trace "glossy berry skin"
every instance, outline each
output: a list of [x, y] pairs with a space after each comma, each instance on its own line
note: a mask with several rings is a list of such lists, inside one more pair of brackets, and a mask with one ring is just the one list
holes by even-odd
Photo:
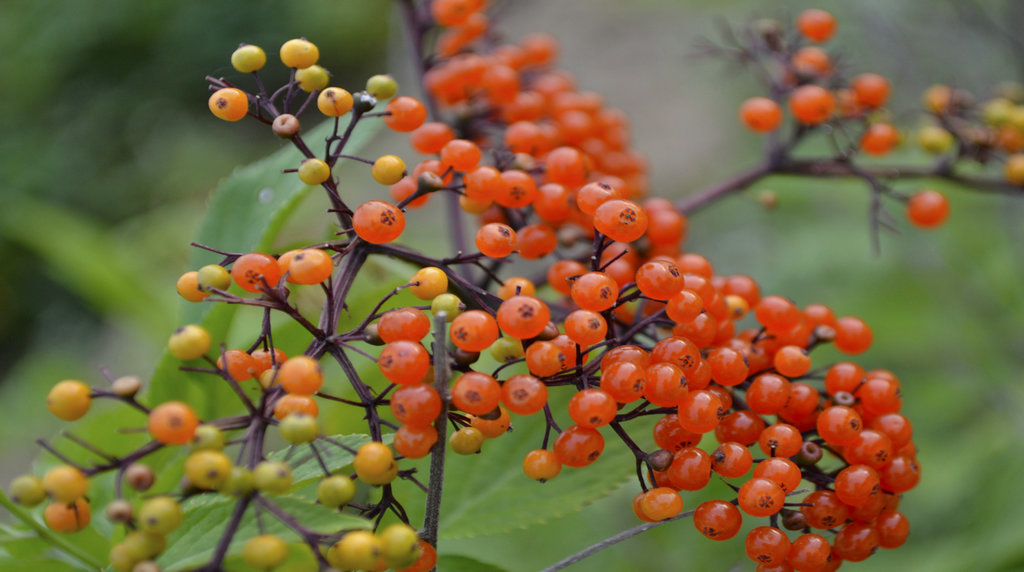
[[780, 106], [773, 100], [763, 97], [754, 97], [744, 101], [740, 108], [740, 118], [744, 125], [755, 132], [766, 132], [774, 130], [781, 124], [782, 118], [782, 112]]
[[[409, 290], [418, 298], [425, 300], [432, 300], [440, 296], [445, 294], [448, 288], [448, 278], [444, 271], [436, 267], [425, 267], [418, 270], [409, 281]], [[449, 321], [455, 317], [453, 313], [449, 313]]]
[[243, 289], [250, 292], [261, 292], [268, 288], [274, 288], [278, 283], [281, 276], [281, 270], [277, 260], [267, 254], [259, 253], [247, 253], [236, 259], [231, 268], [231, 274], [236, 283]]
[[598, 459], [603, 451], [604, 445], [604, 438], [597, 430], [574, 425], [565, 429], [554, 441], [553, 450], [560, 463], [564, 465], [577, 468], [589, 465]]
[[317, 100], [317, 107], [323, 114], [329, 117], [339, 117], [348, 113], [353, 108], [353, 97], [348, 91], [337, 87], [328, 87], [319, 94]]
[[394, 455], [389, 447], [379, 442], [370, 442], [361, 446], [357, 451], [353, 464], [358, 478], [364, 482], [373, 485], [380, 485], [390, 483], [397, 474], [397, 465], [394, 459]]
[[547, 386], [534, 376], [523, 374], [518, 374], [507, 379], [502, 385], [501, 389], [502, 393], [501, 402], [508, 410], [519, 415], [529, 415], [539, 412], [547, 402], [548, 394]]
[[906, 212], [907, 219], [917, 227], [925, 229], [934, 229], [942, 226], [949, 216], [950, 209], [949, 202], [943, 194], [934, 190], [922, 190], [913, 194], [907, 203]]
[[776, 528], [768, 526], [760, 526], [750, 531], [746, 538], [745, 547], [748, 557], [759, 564], [772, 566], [784, 562], [790, 550], [791, 542], [784, 532]]
[[405, 227], [405, 217], [403, 212], [394, 205], [386, 201], [372, 200], [364, 203], [357, 207], [353, 215], [353, 228], [358, 236], [365, 241], [375, 244], [383, 244], [393, 241], [401, 235]]
[[452, 386], [451, 395], [452, 403], [459, 409], [467, 413], [478, 415], [490, 413], [498, 406], [501, 395], [501, 388], [495, 379], [489, 375], [480, 372], [470, 371], [458, 378]]
[[702, 503], [696, 508], [693, 517], [694, 526], [706, 537], [712, 540], [721, 541], [733, 538], [739, 531], [742, 525], [742, 514], [736, 506], [723, 500], [710, 500]]
[[651, 521], [660, 521], [675, 517], [683, 510], [683, 500], [679, 493], [673, 489], [668, 487], [656, 487], [645, 492], [642, 497], [639, 503], [639, 507], [643, 514]]
[[517, 339], [526, 340], [540, 335], [550, 320], [550, 311], [546, 303], [532, 296], [517, 295], [506, 300], [499, 306], [496, 317], [499, 327], [504, 333]]
[[398, 340], [389, 343], [383, 348], [377, 361], [379, 369], [387, 380], [396, 384], [403, 385], [421, 382], [431, 368], [429, 353], [418, 341]]
[[422, 458], [428, 455], [438, 440], [439, 435], [433, 425], [402, 425], [395, 431], [392, 444], [396, 452], [404, 457], [412, 459]]
[[460, 314], [452, 321], [450, 329], [450, 337], [455, 346], [468, 352], [478, 352], [487, 349], [498, 337], [499, 333], [498, 324], [491, 315], [481, 310], [471, 310]]
[[67, 465], [59, 465], [47, 471], [42, 480], [42, 486], [48, 496], [58, 503], [70, 503], [84, 496], [88, 490], [89, 484], [86, 476], [77, 468]]
[[529, 452], [524, 458], [522, 463], [524, 474], [530, 478], [542, 482], [549, 480], [557, 476], [561, 470], [561, 464], [554, 452], [543, 449], [538, 449]]
[[209, 98], [208, 105], [211, 112], [218, 118], [228, 121], [238, 121], [247, 115], [248, 111], [248, 98], [244, 92], [236, 88], [222, 88], [213, 93]]
[[395, 131], [402, 132], [410, 132], [421, 126], [425, 122], [427, 115], [427, 111], [424, 105], [418, 100], [414, 98], [406, 96], [399, 96], [389, 102], [386, 108], [387, 115], [384, 119], [387, 126]]
[[507, 225], [500, 223], [488, 223], [481, 227], [476, 233], [475, 242], [477, 249], [483, 254], [491, 258], [503, 258], [511, 254], [516, 250], [517, 244], [517, 232]]
[[244, 73], [251, 73], [262, 69], [266, 62], [266, 55], [263, 49], [258, 46], [249, 44], [245, 44], [240, 46], [233, 52], [230, 59], [233, 67], [238, 71]]
[[769, 516], [778, 512], [783, 508], [785, 493], [778, 483], [769, 479], [761, 478], [752, 478], [741, 486], [738, 492], [739, 500], [739, 508], [751, 516], [760, 517]]
[[645, 210], [634, 202], [622, 199], [612, 199], [601, 204], [594, 212], [594, 228], [599, 232], [619, 242], [631, 242], [640, 238], [647, 230], [649, 220]]
[[462, 455], [470, 455], [479, 453], [485, 438], [482, 432], [478, 429], [474, 427], [463, 427], [449, 436], [449, 446], [453, 452]]
[[818, 9], [809, 9], [800, 13], [797, 19], [797, 27], [804, 36], [813, 41], [821, 43], [830, 39], [835, 32], [837, 26], [835, 17], [830, 13], [824, 10]]
[[303, 69], [315, 64], [319, 57], [319, 51], [316, 45], [304, 39], [293, 39], [284, 43], [280, 50], [280, 57], [285, 66], [297, 69]]

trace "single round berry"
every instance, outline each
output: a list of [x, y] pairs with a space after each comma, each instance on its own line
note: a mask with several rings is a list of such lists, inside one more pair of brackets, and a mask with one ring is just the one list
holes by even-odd
[[209, 297], [210, 293], [205, 291], [200, 287], [198, 279], [198, 273], [195, 271], [190, 271], [181, 275], [176, 283], [176, 289], [180, 296], [190, 302], [199, 302]]
[[284, 65], [291, 68], [302, 69], [306, 68], [315, 64], [319, 57], [319, 49], [315, 44], [304, 39], [293, 39], [286, 42], [281, 46], [280, 53], [281, 60]]
[[323, 479], [318, 483], [316, 491], [317, 499], [320, 504], [332, 508], [336, 508], [349, 503], [354, 499], [356, 492], [356, 485], [354, 481], [345, 475], [333, 475]]
[[306, 158], [300, 165], [298, 169], [298, 175], [300, 180], [307, 185], [319, 185], [326, 182], [331, 176], [331, 167], [324, 161], [317, 158]]
[[266, 254], [255, 252], [244, 254], [234, 261], [231, 268], [231, 274], [235, 282], [243, 289], [249, 292], [259, 293], [278, 284], [281, 276], [281, 269], [276, 259]]
[[[459, 299], [453, 295], [446, 294], [449, 282], [447, 276], [444, 271], [436, 267], [425, 267], [418, 270], [409, 281], [409, 289], [411, 293], [422, 300], [435, 300], [440, 297], [444, 297], [438, 304], [447, 304], [448, 320], [451, 321], [457, 315], [458, 311], [451, 311], [451, 297], [456, 301], [454, 310], [458, 310]], [[432, 312], [437, 313], [433, 308], [432, 302]]]
[[196, 359], [206, 354], [212, 343], [210, 335], [206, 329], [197, 325], [187, 325], [177, 329], [169, 339], [167, 347], [172, 356], [180, 360], [186, 361]]
[[193, 438], [199, 421], [191, 407], [186, 403], [178, 401], [168, 401], [154, 408], [149, 414], [147, 425], [149, 432], [153, 438], [164, 444], [188, 444]]
[[356, 473], [359, 479], [366, 483], [373, 485], [383, 485], [391, 482], [397, 474], [397, 467], [392, 450], [387, 446], [379, 442], [372, 441], [363, 445], [358, 449], [353, 462]]
[[316, 418], [302, 413], [293, 413], [281, 420], [278, 426], [281, 437], [287, 442], [293, 444], [299, 444], [310, 443], [316, 439], [319, 431], [319, 425]]
[[295, 79], [299, 86], [302, 90], [310, 93], [327, 87], [330, 80], [330, 75], [327, 70], [318, 65], [312, 65], [295, 72]]
[[254, 484], [257, 490], [267, 494], [282, 494], [288, 491], [292, 485], [292, 472], [291, 468], [287, 463], [275, 461], [263, 461], [256, 466], [253, 470], [253, 474]]
[[694, 526], [706, 537], [712, 540], [721, 541], [730, 539], [738, 533], [742, 525], [742, 515], [739, 509], [731, 503], [718, 499], [702, 502], [694, 511], [693, 520]]
[[375, 568], [380, 558], [380, 552], [381, 548], [379, 539], [370, 531], [356, 530], [348, 532], [337, 542], [328, 549], [325, 556], [331, 566], [340, 570], [370, 570]]
[[449, 438], [449, 445], [453, 452], [462, 455], [469, 455], [479, 453], [485, 438], [483, 434], [479, 429], [472, 427], [464, 427], [453, 433]]
[[754, 97], [745, 101], [740, 108], [740, 120], [750, 129], [757, 132], [766, 132], [774, 130], [779, 126], [782, 120], [782, 112], [778, 103], [771, 99], [764, 97]]
[[401, 235], [405, 227], [405, 217], [403, 212], [394, 205], [386, 201], [372, 200], [360, 205], [355, 211], [353, 217], [353, 228], [358, 236], [365, 241], [376, 244], [383, 244], [393, 241]]
[[416, 530], [407, 524], [401, 523], [395, 523], [377, 531], [377, 537], [380, 543], [380, 555], [389, 566], [396, 570], [415, 563], [421, 553], [419, 546], [419, 541]]
[[242, 91], [236, 88], [222, 88], [213, 93], [209, 98], [208, 105], [211, 112], [218, 118], [228, 121], [237, 121], [245, 117], [248, 112], [249, 104], [247, 95]]
[[800, 32], [807, 38], [816, 42], [825, 42], [834, 34], [837, 26], [835, 17], [830, 13], [821, 9], [809, 9], [800, 13], [797, 19], [797, 26]]
[[185, 475], [193, 486], [205, 490], [215, 490], [225, 483], [231, 474], [232, 466], [231, 462], [223, 452], [214, 450], [201, 450], [191, 453], [185, 460]]
[[136, 515], [137, 524], [142, 530], [153, 533], [166, 535], [180, 527], [184, 521], [184, 511], [178, 502], [167, 496], [158, 496], [146, 500], [141, 504]]
[[553, 478], [559, 474], [561, 470], [561, 464], [554, 452], [544, 449], [538, 449], [529, 452], [524, 458], [522, 466], [526, 476], [540, 482], [545, 482]]
[[317, 100], [317, 106], [321, 113], [329, 117], [339, 117], [348, 113], [353, 108], [353, 97], [348, 91], [338, 87], [328, 87], [319, 94]]
[[366, 91], [377, 99], [383, 101], [391, 98], [397, 93], [398, 87], [397, 83], [392, 76], [384, 74], [377, 74], [367, 79], [366, 86]]
[[907, 203], [906, 214], [909, 221], [920, 228], [931, 229], [941, 227], [948, 217], [950, 210], [949, 202], [943, 194], [934, 190], [922, 190], [913, 194]]
[[39, 504], [45, 499], [47, 494], [42, 480], [32, 475], [23, 475], [13, 479], [8, 489], [8, 494], [13, 501], [23, 506], [31, 507]]
[[258, 46], [249, 44], [242, 44], [231, 54], [231, 65], [238, 71], [244, 73], [250, 73], [255, 72], [263, 68], [266, 62], [266, 55], [263, 49]]
[[62, 533], [71, 533], [80, 531], [88, 525], [91, 519], [91, 508], [85, 499], [79, 498], [67, 503], [54, 501], [45, 508], [43, 515], [44, 521], [50, 529]]
[[402, 159], [394, 155], [389, 155], [380, 156], [372, 165], [372, 176], [378, 183], [386, 185], [392, 185], [398, 183], [405, 175], [406, 165]]
[[81, 418], [89, 410], [91, 402], [91, 390], [87, 384], [77, 380], [64, 380], [53, 386], [46, 399], [46, 406], [52, 414], [61, 419], [71, 421]]

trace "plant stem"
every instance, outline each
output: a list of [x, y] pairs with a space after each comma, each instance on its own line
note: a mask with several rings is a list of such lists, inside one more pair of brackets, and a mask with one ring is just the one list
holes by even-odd
[[694, 512], [692, 510], [680, 514], [670, 519], [652, 523], [645, 523], [624, 531], [600, 541], [560, 561], [549, 567], [542, 570], [541, 572], [553, 572], [561, 570], [586, 558], [606, 548], [656, 527], [660, 526], [673, 521], [692, 516]]
[[423, 539], [436, 548], [442, 494], [447, 435], [448, 393], [449, 370], [446, 340], [447, 314], [440, 311], [434, 318], [434, 336], [433, 351], [435, 374], [435, 387], [442, 399], [441, 410], [434, 424], [438, 434], [438, 440], [431, 452], [431, 457], [423, 534]]

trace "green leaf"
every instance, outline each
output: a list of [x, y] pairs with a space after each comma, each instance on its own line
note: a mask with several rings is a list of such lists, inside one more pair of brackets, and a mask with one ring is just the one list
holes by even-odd
[[[633, 453], [610, 432], [602, 432], [607, 442], [602, 455], [593, 465], [580, 469], [565, 467], [557, 477], [545, 483], [539, 483], [526, 477], [513, 459], [521, 459], [530, 451], [541, 446], [545, 425], [542, 419], [513, 417], [514, 430], [496, 439], [485, 441], [482, 454], [466, 456], [447, 455], [439, 533], [442, 538], [448, 539], [500, 533], [545, 522], [579, 510], [591, 502], [608, 495], [630, 477], [634, 461]], [[554, 410], [559, 410], [559, 405], [553, 405]]]
[[[293, 467], [292, 475], [294, 486], [300, 486], [319, 479], [323, 477], [323, 470], [319, 462], [308, 446], [298, 446], [274, 452], [267, 456], [269, 460], [278, 461], [288, 461]], [[317, 441], [317, 449], [327, 468], [333, 473], [344, 467], [352, 464], [354, 458], [353, 454], [333, 444]], [[371, 441], [370, 435], [339, 435], [331, 438], [351, 448], [357, 449], [364, 444]], [[394, 434], [390, 433], [383, 436], [383, 440], [386, 444], [391, 442]]]
[[82, 298], [102, 313], [118, 316], [139, 326], [141, 330], [156, 337], [173, 323], [172, 316], [155, 292], [159, 292], [159, 286], [146, 281], [147, 272], [139, 272], [139, 261], [145, 254], [134, 251], [131, 246], [113, 239], [109, 232], [94, 221], [83, 215], [50, 203], [45, 203], [22, 195], [6, 203], [0, 211], [0, 236], [20, 244], [33, 251], [47, 262], [47, 270], [69, 290]]
[[[289, 145], [261, 160], [236, 170], [222, 182], [212, 196], [197, 235], [196, 242], [221, 250], [232, 252], [270, 251], [283, 225], [303, 200], [316, 188], [303, 184], [294, 173], [282, 173], [283, 169], [296, 168], [302, 159], [301, 152]], [[200, 417], [209, 418], [226, 415], [237, 411], [240, 405], [229, 387], [208, 375], [180, 371], [181, 362], [165, 351], [153, 375], [149, 396], [153, 404], [174, 399], [186, 400], [193, 405]], [[208, 330], [216, 346], [227, 338], [238, 307], [217, 303], [192, 303], [182, 300], [179, 312], [179, 324], [200, 324]], [[381, 125], [381, 121], [364, 121], [358, 124], [345, 148], [346, 153], [355, 153], [371, 139]], [[195, 247], [190, 254], [189, 267], [195, 269], [207, 264], [220, 262], [221, 256]], [[325, 139], [331, 132], [333, 122], [326, 121], [303, 136], [311, 144]], [[337, 170], [346, 161], [340, 160], [335, 166]]]
[[482, 562], [471, 557], [460, 555], [439, 555], [436, 569], [448, 572], [506, 572], [506, 569], [492, 564]]
[[[195, 497], [185, 504], [186, 513], [185, 524], [168, 538], [169, 548], [158, 560], [164, 570], [170, 571], [186, 569], [203, 564], [211, 558], [238, 501], [217, 495], [205, 495], [200, 497]], [[324, 534], [331, 534], [346, 530], [372, 528], [372, 523], [360, 517], [340, 512], [304, 499], [287, 496], [268, 499], [293, 517], [307, 529]], [[237, 551], [245, 540], [262, 533], [277, 534], [288, 540], [297, 540], [298, 536], [293, 531], [267, 511], [261, 510], [262, 532], [252, 512], [257, 505], [252, 504], [242, 519], [230, 546], [229, 552]]]

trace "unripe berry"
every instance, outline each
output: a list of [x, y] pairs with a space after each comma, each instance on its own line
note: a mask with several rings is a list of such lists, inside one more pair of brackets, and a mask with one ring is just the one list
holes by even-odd
[[257, 465], [253, 471], [253, 475], [256, 488], [263, 493], [272, 494], [282, 494], [290, 489], [292, 484], [292, 478], [291, 467], [285, 463], [273, 461], [263, 461]]
[[308, 158], [301, 163], [298, 171], [298, 175], [301, 181], [308, 185], [318, 185], [327, 181], [331, 175], [331, 170], [327, 163], [320, 159], [312, 158]]
[[232, 469], [227, 479], [218, 489], [221, 493], [238, 498], [246, 496], [255, 489], [255, 480], [251, 471], [244, 467], [232, 467]]
[[379, 74], [370, 77], [367, 81], [366, 86], [366, 91], [377, 99], [382, 101], [392, 98], [397, 92], [398, 86], [394, 78], [389, 75]]
[[325, 88], [329, 84], [330, 76], [326, 69], [317, 65], [312, 65], [306, 68], [298, 70], [295, 75], [296, 80], [303, 91], [312, 92]]
[[204, 355], [209, 349], [212, 343], [210, 335], [205, 328], [197, 325], [187, 325], [179, 328], [174, 332], [168, 342], [168, 350], [174, 357], [180, 360], [185, 361], [196, 359]]
[[342, 570], [361, 570], [374, 568], [380, 555], [380, 542], [372, 532], [361, 530], [355, 530], [347, 533], [336, 543], [329, 548], [326, 555], [329, 565]]
[[141, 530], [137, 530], [128, 533], [121, 543], [124, 547], [126, 553], [137, 561], [141, 561], [154, 558], [163, 552], [166, 548], [167, 543], [166, 539], [162, 534], [158, 534]]
[[46, 497], [46, 492], [42, 480], [32, 475], [23, 475], [13, 479], [7, 492], [13, 501], [23, 506], [31, 507], [40, 504]]
[[159, 496], [145, 500], [139, 508], [137, 516], [138, 525], [142, 530], [163, 535], [169, 534], [181, 526], [184, 521], [184, 511], [178, 502], [167, 496]]
[[466, 455], [474, 454], [480, 452], [484, 437], [481, 431], [474, 427], [463, 427], [451, 435], [449, 439], [449, 444], [452, 450], [457, 454]]
[[335, 475], [322, 479], [317, 487], [317, 498], [320, 504], [331, 508], [335, 508], [347, 504], [354, 498], [356, 491], [356, 485], [349, 477], [342, 475]]
[[209, 449], [210, 450], [222, 450], [225, 445], [225, 438], [223, 432], [214, 425], [202, 424], [197, 427], [193, 436], [190, 442], [190, 448], [194, 451]]
[[431, 300], [431, 312], [436, 315], [441, 312], [445, 312], [446, 321], [450, 322], [461, 313], [464, 307], [461, 301], [456, 295], [448, 293], [444, 293], [436, 296]]
[[231, 472], [232, 464], [226, 455], [219, 451], [209, 450], [202, 450], [191, 453], [185, 460], [185, 475], [193, 486], [206, 490], [215, 490], [226, 481]]
[[265, 534], [249, 538], [242, 547], [242, 559], [249, 565], [256, 568], [267, 569], [276, 567], [285, 561], [288, 555], [288, 546], [280, 537], [270, 534]]
[[231, 58], [231, 62], [233, 67], [240, 72], [245, 73], [249, 73], [257, 71], [265, 65], [266, 61], [266, 55], [263, 49], [258, 46], [247, 44], [243, 44], [232, 53]]
[[419, 545], [416, 530], [404, 523], [395, 523], [378, 532], [377, 536], [380, 543], [380, 555], [390, 567], [397, 569], [412, 565], [420, 555]]
[[295, 413], [287, 415], [280, 423], [279, 428], [280, 434], [285, 441], [294, 444], [302, 444], [311, 442], [317, 438], [319, 428], [316, 418], [302, 413]]

